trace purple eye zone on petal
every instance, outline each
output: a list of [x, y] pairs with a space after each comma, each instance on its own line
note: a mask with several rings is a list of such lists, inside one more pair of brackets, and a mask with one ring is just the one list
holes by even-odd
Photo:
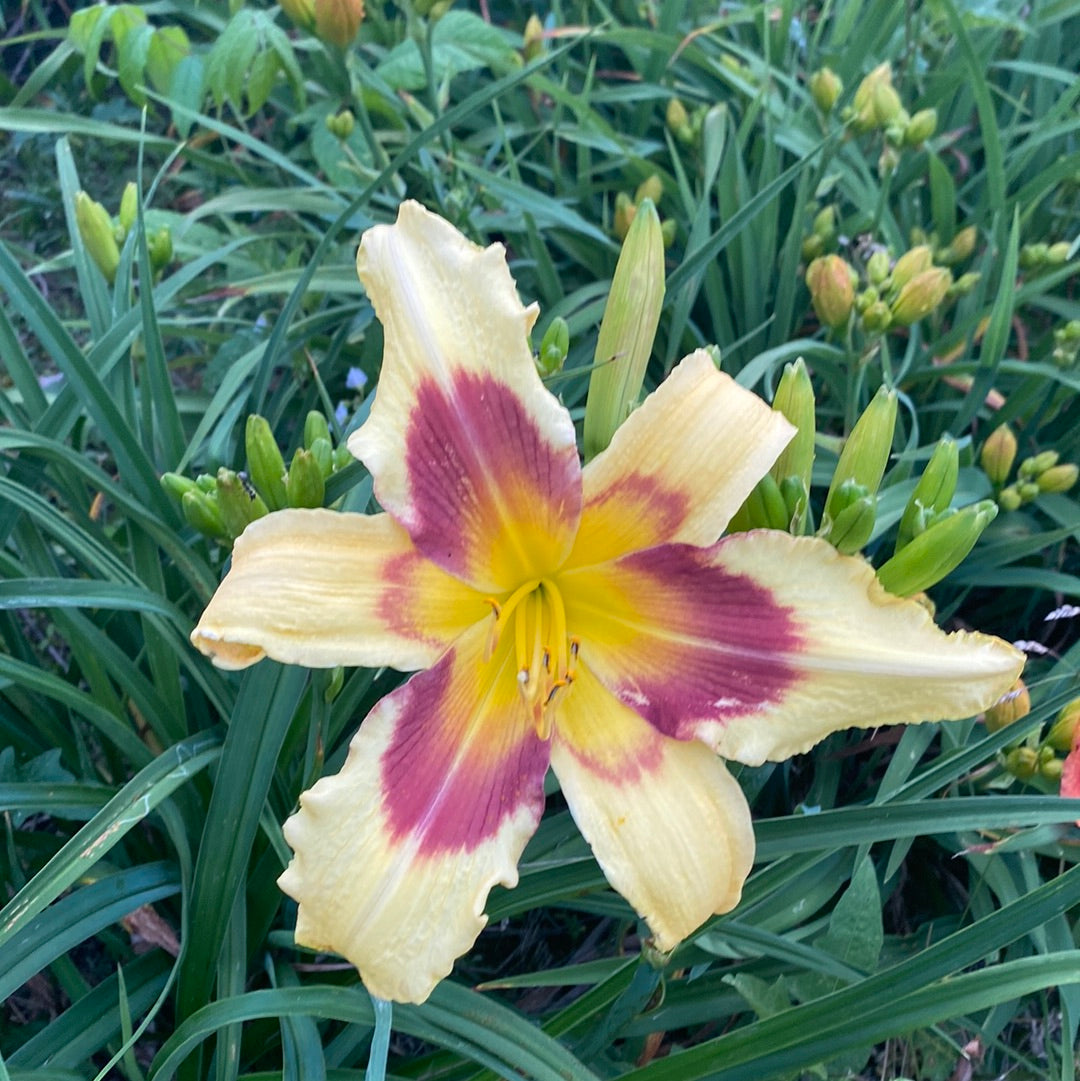
[[[381, 785], [389, 829], [395, 842], [411, 837], [418, 842], [421, 855], [472, 850], [496, 835], [505, 820], [527, 807], [538, 822], [544, 806], [543, 783], [549, 760], [549, 746], [537, 738], [531, 725], [514, 725], [508, 716], [505, 723], [490, 716], [476, 717], [484, 698], [460, 678], [454, 679], [454, 650], [450, 651], [431, 669], [416, 675], [390, 695], [399, 714], [392, 741], [380, 759]], [[467, 740], [472, 724], [483, 725], [492, 741]]]
[[495, 551], [476, 551], [478, 541], [496, 545], [507, 528], [516, 525], [547, 533], [580, 513], [580, 469], [574, 445], [555, 447], [546, 439], [524, 406], [519, 392], [490, 376], [458, 371], [449, 391], [431, 378], [419, 383], [403, 449], [410, 482], [410, 511], [406, 525], [417, 548], [448, 571], [467, 577], [477, 561], [495, 557]]
[[[790, 687], [800, 678], [795, 661], [804, 644], [791, 609], [779, 603], [770, 591], [746, 576], [732, 573], [710, 562], [710, 550], [684, 545], [669, 545], [628, 556], [622, 562], [634, 583], [634, 591], [650, 612], [660, 614], [664, 630], [655, 641], [656, 653], [650, 657], [654, 637], [647, 632], [613, 688], [618, 698], [666, 735], [687, 739], [697, 721], [708, 720], [723, 722], [779, 704]], [[671, 667], [664, 662], [670, 652]]]

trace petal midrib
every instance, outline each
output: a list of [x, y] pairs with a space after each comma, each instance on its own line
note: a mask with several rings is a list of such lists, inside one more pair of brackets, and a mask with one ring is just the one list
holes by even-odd
[[[919, 678], [948, 681], [967, 675], [971, 669], [970, 658], [956, 660], [947, 666], [939, 654], [913, 661], [910, 652], [898, 651], [884, 655], [880, 663], [868, 662], [866, 657], [848, 658], [842, 655], [783, 649], [769, 650], [718, 642], [645, 622], [612, 615], [610, 611], [589, 603], [574, 600], [574, 610], [596, 613], [606, 620], [617, 623], [644, 638], [652, 638], [691, 650], [706, 650], [722, 656], [758, 661], [764, 660], [809, 672], [858, 672], [870, 675], [890, 676], [899, 672]], [[887, 663], [893, 657], [899, 664]]]

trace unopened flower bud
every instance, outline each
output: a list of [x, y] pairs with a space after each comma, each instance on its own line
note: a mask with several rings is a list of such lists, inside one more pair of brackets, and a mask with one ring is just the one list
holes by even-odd
[[165, 472], [160, 479], [160, 483], [163, 490], [179, 502], [186, 492], [197, 489], [196, 481], [182, 475], [171, 472]]
[[1047, 759], [1040, 759], [1038, 770], [1039, 775], [1042, 779], [1053, 783], [1061, 781], [1064, 771], [1064, 762], [1060, 759], [1056, 757], [1051, 757]]
[[1019, 253], [1019, 265], [1025, 269], [1033, 269], [1043, 266], [1047, 261], [1049, 246], [1041, 242], [1022, 246]]
[[126, 235], [134, 227], [137, 217], [138, 190], [134, 182], [129, 181], [125, 186], [121, 199], [118, 215], [118, 220]]
[[550, 377], [561, 370], [565, 362], [569, 348], [569, 325], [563, 317], [555, 317], [548, 326], [541, 341], [536, 364], [542, 377]]
[[1071, 320], [1063, 326], [1055, 329], [1054, 334], [1054, 346], [1052, 357], [1055, 364], [1063, 368], [1073, 367], [1080, 355], [1080, 320]]
[[922, 529], [918, 528], [920, 511], [926, 511], [931, 519], [948, 508], [956, 489], [959, 467], [959, 453], [956, 442], [948, 436], [944, 436], [939, 442], [909, 499], [899, 523], [896, 552], [906, 546]]
[[822, 113], [827, 114], [832, 111], [843, 89], [842, 80], [829, 67], [824, 67], [812, 73], [809, 80], [809, 87], [811, 95], [815, 103]]
[[624, 192], [619, 192], [616, 197], [613, 222], [614, 233], [621, 240], [626, 240], [631, 225], [637, 212], [637, 208], [632, 201], [629, 195]]
[[788, 530], [793, 534], [798, 535], [804, 533], [808, 521], [809, 499], [809, 492], [801, 477], [793, 475], [789, 475], [781, 480], [779, 486], [788, 514]]
[[860, 551], [871, 537], [876, 519], [876, 498], [865, 494], [843, 509], [828, 523], [828, 529], [823, 535], [841, 553], [850, 555]]
[[247, 419], [245, 433], [245, 444], [248, 466], [248, 473], [257, 490], [262, 496], [270, 510], [279, 510], [289, 505], [286, 487], [284, 461], [267, 419], [253, 413]]
[[790, 525], [791, 517], [779, 486], [772, 474], [766, 474], [753, 489], [744, 506], [748, 521], [748, 528], [760, 528], [787, 531]]
[[997, 487], [1004, 485], [1010, 473], [1016, 457], [1018, 446], [1017, 438], [1008, 426], [1003, 423], [989, 435], [984, 443], [980, 453], [980, 464], [993, 485]]
[[333, 473], [335, 464], [334, 451], [331, 442], [327, 439], [320, 437], [313, 441], [309, 449], [319, 467], [319, 471], [325, 480]]
[[952, 283], [952, 274], [945, 268], [934, 267], [918, 274], [904, 285], [900, 290], [890, 309], [893, 322], [902, 325], [909, 325], [920, 320], [935, 310], [945, 297]]
[[324, 476], [321, 464], [311, 449], [299, 448], [294, 455], [286, 479], [286, 486], [288, 505], [295, 508], [317, 508], [323, 505], [325, 490]]
[[75, 197], [75, 215], [78, 232], [86, 250], [109, 284], [114, 283], [119, 263], [119, 249], [115, 238], [112, 219], [103, 206], [88, 196], [86, 192], [80, 190]]
[[1039, 762], [1037, 751], [1030, 747], [1024, 746], [1015, 748], [1009, 751], [1005, 758], [1005, 768], [1019, 779], [1024, 780], [1032, 778], [1038, 770]]
[[279, 5], [291, 21], [300, 28], [309, 31], [315, 30], [315, 7], [314, 0], [279, 0]]
[[812, 232], [827, 241], [836, 234], [836, 207], [830, 204], [819, 211], [815, 216], [812, 226]]
[[960, 564], [969, 553], [982, 533], [997, 514], [998, 508], [992, 500], [984, 500], [941, 518], [923, 532], [913, 538], [908, 544], [877, 570], [878, 578], [887, 590], [897, 596], [909, 596], [926, 589], [940, 581]]
[[889, 276], [890, 270], [888, 253], [883, 248], [878, 248], [871, 255], [867, 262], [866, 269], [868, 279], [873, 286], [880, 287]]
[[355, 115], [347, 108], [337, 113], [328, 114], [325, 118], [325, 123], [328, 130], [339, 139], [345, 141], [352, 133], [355, 126]]
[[303, 437], [304, 445], [310, 450], [316, 439], [323, 439], [332, 444], [330, 429], [326, 416], [318, 410], [310, 410], [305, 418]]
[[897, 411], [897, 392], [881, 387], [854, 426], [842, 449], [826, 501], [826, 511], [831, 518], [837, 517], [838, 500], [842, 487], [850, 480], [864, 487], [868, 495], [875, 495], [879, 488], [891, 451]]
[[314, 0], [315, 22], [314, 32], [321, 41], [343, 49], [349, 46], [355, 38], [364, 15], [364, 0]]
[[814, 310], [823, 324], [834, 329], [843, 326], [850, 317], [854, 304], [854, 272], [844, 259], [837, 255], [829, 254], [813, 260], [807, 269], [805, 279], [810, 292]]
[[945, 261], [951, 264], [960, 262], [966, 259], [973, 253], [978, 237], [978, 232], [976, 226], [969, 226], [958, 231], [943, 253]]
[[684, 132], [690, 128], [689, 115], [683, 103], [677, 98], [673, 97], [668, 101], [665, 118], [667, 127], [676, 135], [681, 137]]
[[1029, 692], [1022, 678], [1018, 678], [1009, 691], [984, 712], [985, 727], [991, 732], [996, 732], [1016, 722], [1029, 714], [1031, 707]]
[[1067, 752], [1072, 748], [1080, 722], [1080, 698], [1074, 698], [1061, 709], [1044, 742], [1054, 750]]
[[800, 358], [793, 363], [786, 365], [776, 389], [772, 407], [789, 421], [796, 429], [794, 437], [781, 452], [770, 471], [775, 480], [782, 484], [787, 477], [798, 477], [806, 490], [810, 488], [814, 454], [815, 418], [815, 398], [810, 378], [804, 360]]
[[892, 270], [891, 279], [893, 289], [898, 290], [919, 274], [933, 266], [933, 257], [931, 247], [925, 244], [918, 244], [907, 251], [898, 258]]
[[864, 330], [870, 334], [876, 334], [884, 332], [890, 326], [892, 319], [890, 308], [885, 302], [879, 300], [867, 306], [861, 314], [861, 320]]
[[1048, 450], [1022, 460], [1017, 474], [1021, 480], [1036, 479], [1047, 470], [1057, 465], [1060, 457], [1059, 452], [1052, 450]]
[[664, 250], [668, 250], [673, 244], [677, 236], [678, 221], [674, 218], [667, 218], [661, 224], [661, 232]]
[[856, 90], [853, 101], [854, 117], [852, 124], [857, 132], [864, 133], [876, 128], [884, 128], [896, 117], [902, 107], [899, 97], [892, 84], [891, 64], [883, 63], [865, 76]]
[[801, 257], [805, 262], [809, 262], [821, 255], [825, 249], [825, 240], [819, 235], [815, 233], [811, 233], [804, 237], [801, 244]]
[[1046, 263], [1049, 265], [1060, 265], [1066, 262], [1069, 256], [1071, 246], [1069, 242], [1063, 241], [1052, 244], [1048, 247], [1046, 255]]
[[866, 308], [879, 301], [879, 293], [877, 289], [872, 286], [869, 286], [856, 296], [855, 308], [857, 312], [861, 314]]
[[196, 487], [201, 491], [210, 494], [216, 494], [217, 486], [217, 480], [215, 475], [203, 473], [198, 475], [195, 480]]
[[1041, 493], [1038, 484], [1033, 481], [1022, 481], [1015, 486], [1022, 503], [1029, 503], [1035, 500]]
[[900, 159], [899, 151], [894, 146], [887, 143], [883, 147], [878, 160], [878, 174], [881, 179], [885, 179], [893, 174], [899, 165]]
[[252, 521], [267, 514], [266, 504], [251, 485], [247, 483], [234, 471], [223, 468], [218, 470], [217, 481], [218, 505], [224, 525], [229, 536], [233, 539], [237, 538]]
[[661, 201], [663, 194], [663, 184], [660, 175], [653, 173], [637, 187], [634, 197], [634, 204], [638, 205], [646, 198], [650, 199], [655, 205]]
[[903, 141], [906, 146], [918, 147], [933, 135], [936, 130], [938, 117], [935, 109], [929, 108], [918, 111], [910, 118], [903, 130]]
[[962, 275], [952, 283], [947, 292], [947, 297], [957, 298], [966, 296], [971, 294], [974, 290], [981, 278], [981, 273], [977, 272], [969, 272]]
[[152, 270], [156, 272], [161, 271], [171, 262], [173, 255], [173, 245], [170, 226], [163, 225], [147, 235], [148, 254]]
[[585, 458], [589, 460], [606, 447], [638, 399], [655, 336], [665, 291], [665, 273], [662, 229], [654, 205], [646, 198], [638, 208], [620, 253], [600, 328], [585, 408], [583, 439]]
[[522, 54], [526, 61], [531, 61], [537, 58], [542, 52], [544, 47], [543, 34], [543, 22], [534, 12], [527, 21], [524, 29]]
[[219, 540], [227, 540], [231, 537], [223, 521], [216, 494], [211, 495], [197, 487], [184, 493], [181, 500], [181, 507], [186, 520], [194, 528], [208, 538]]
[[1060, 493], [1068, 491], [1076, 484], [1080, 470], [1076, 464], [1070, 463], [1063, 463], [1051, 467], [1040, 474], [1037, 478], [1036, 482], [1041, 492], [1046, 493]]
[[1022, 505], [1023, 501], [1016, 486], [1011, 486], [1002, 490], [997, 497], [997, 503], [1001, 510], [1008, 512], [1016, 511]]

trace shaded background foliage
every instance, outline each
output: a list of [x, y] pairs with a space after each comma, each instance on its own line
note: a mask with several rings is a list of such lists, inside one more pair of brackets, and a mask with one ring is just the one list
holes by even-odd
[[[976, 455], [996, 425], [1012, 424], [1024, 456], [1050, 449], [1080, 459], [1076, 357], [1063, 333], [1076, 318], [1080, 6], [1068, 0], [1027, 4], [842, 0], [829, 4], [553, 4], [527, 46], [528, 8], [373, 4], [353, 46], [339, 50], [294, 27], [277, 9], [181, 3], [83, 8], [34, 3], [5, 12], [1, 71], [0, 353], [4, 361], [0, 438], [0, 881], [0, 1072], [14, 1078], [359, 1077], [391, 1022], [346, 969], [293, 948], [290, 910], [273, 883], [288, 855], [278, 829], [304, 785], [340, 763], [355, 723], [398, 677], [386, 672], [306, 673], [266, 663], [239, 678], [214, 671], [185, 640], [229, 553], [196, 529], [158, 479], [244, 466], [244, 417], [264, 414], [289, 460], [312, 408], [326, 413], [335, 444], [363, 418], [381, 355], [380, 331], [351, 268], [359, 231], [417, 197], [475, 238], [505, 242], [522, 296], [542, 305], [536, 340], [556, 314], [570, 323], [570, 354], [552, 386], [580, 417], [600, 317], [618, 252], [617, 218], [641, 184], [659, 178], [658, 209], [670, 232], [668, 291], [648, 384], [696, 345], [720, 343], [727, 371], [769, 397], [785, 363], [804, 355], [813, 373], [819, 434], [812, 496], [818, 518], [842, 437], [883, 381], [900, 389], [900, 421], [866, 554], [881, 563], [918, 474], [945, 432], [961, 446], [958, 505], [996, 494]], [[1076, 831], [1051, 779], [1006, 770], [1010, 749], [1039, 746], [1058, 709], [1077, 694], [1075, 621], [1045, 617], [1078, 594], [1079, 507], [1069, 492], [1046, 494], [993, 522], [969, 558], [932, 592], [942, 623], [975, 626], [1031, 643], [1031, 713], [997, 733], [973, 722], [839, 735], [797, 761], [741, 772], [758, 819], [759, 859], [742, 904], [663, 961], [646, 962], [634, 913], [608, 889], [557, 796], [523, 860], [521, 886], [491, 895], [489, 929], [428, 1005], [393, 1010], [388, 1076], [678, 1079], [865, 1076], [1074, 1078], [1078, 1009]], [[802, 277], [816, 243], [863, 271], [874, 243], [898, 256], [921, 239], [942, 250], [972, 225], [978, 240], [958, 270], [979, 274], [969, 291], [910, 326], [867, 335], [856, 317], [841, 334], [822, 329]], [[937, 132], [923, 144], [890, 149], [882, 131], [846, 135], [840, 113], [864, 75], [886, 60], [907, 111], [937, 109]], [[116, 215], [126, 182], [136, 181], [141, 206], [107, 282], [74, 218], [80, 188]], [[362, 511], [371, 483], [357, 463], [328, 477], [325, 500]], [[846, 86], [832, 115], [814, 106], [807, 79], [828, 64]], [[155, 268], [149, 242], [166, 228], [173, 255]], [[1064, 243], [1064, 259], [1040, 262], [1032, 245]]]

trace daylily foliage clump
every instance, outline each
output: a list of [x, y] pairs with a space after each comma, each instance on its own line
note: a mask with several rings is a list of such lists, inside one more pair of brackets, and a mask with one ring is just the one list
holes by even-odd
[[405, 203], [394, 226], [377, 226], [363, 236], [357, 268], [385, 330], [385, 359], [370, 419], [350, 438], [349, 449], [370, 469], [383, 513], [367, 516], [320, 510], [285, 510], [254, 521], [236, 543], [232, 566], [192, 637], [222, 668], [242, 668], [265, 657], [313, 667], [360, 665], [419, 670], [363, 720], [342, 771], [315, 784], [284, 828], [295, 857], [279, 882], [299, 903], [296, 940], [349, 958], [373, 995], [421, 1002], [482, 930], [490, 887], [516, 883], [518, 860], [542, 813], [549, 766], [608, 880], [646, 921], [659, 949], [670, 950], [711, 915], [733, 909], [754, 860], [750, 808], [722, 759], [754, 764], [790, 757], [837, 729], [969, 716], [996, 700], [1017, 679], [1023, 656], [1004, 642], [976, 633], [941, 633], [921, 605], [886, 594], [865, 560], [840, 555], [825, 541], [758, 529], [720, 539], [730, 519], [794, 434], [787, 420], [717, 369], [704, 350], [686, 357], [583, 470], [571, 416], [538, 377], [527, 341], [538, 309], [521, 305], [500, 244], [482, 249], [415, 203]]

